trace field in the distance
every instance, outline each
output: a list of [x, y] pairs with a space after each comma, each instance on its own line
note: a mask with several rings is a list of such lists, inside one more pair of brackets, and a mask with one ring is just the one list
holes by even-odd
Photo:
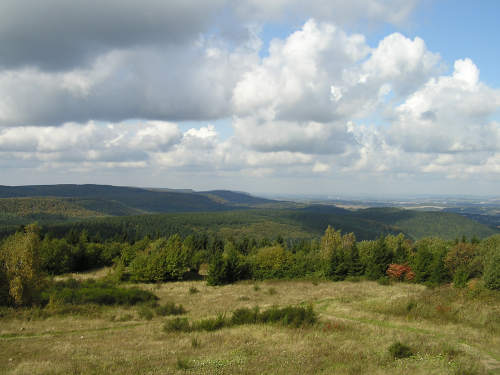
[[[187, 312], [184, 316], [191, 320], [216, 316], [219, 312], [229, 315], [237, 308], [259, 306], [263, 309], [272, 306], [311, 304], [319, 314], [319, 323], [312, 327], [295, 329], [274, 325], [243, 325], [209, 332], [165, 333], [162, 328], [169, 317], [153, 316], [150, 320], [141, 308], [102, 307], [84, 308], [79, 316], [54, 307], [60, 314], [47, 316], [34, 310], [4, 312], [0, 322], [0, 373], [11, 374], [315, 374], [475, 374], [500, 373], [500, 296], [493, 292], [474, 293], [474, 287], [462, 290], [447, 286], [430, 290], [421, 285], [398, 283], [386, 286], [371, 282], [284, 281], [246, 282], [220, 287], [211, 287], [200, 281], [140, 285], [160, 296], [160, 304], [170, 301], [183, 305]], [[414, 355], [403, 359], [393, 359], [388, 350], [389, 346], [398, 341], [409, 346]]]

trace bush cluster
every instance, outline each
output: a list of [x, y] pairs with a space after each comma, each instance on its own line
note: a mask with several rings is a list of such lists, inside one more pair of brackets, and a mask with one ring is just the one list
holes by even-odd
[[398, 341], [389, 346], [388, 350], [392, 357], [398, 359], [407, 358], [413, 355], [413, 353], [412, 349], [408, 346]]
[[212, 331], [228, 327], [247, 324], [268, 324], [275, 323], [296, 328], [313, 325], [317, 322], [317, 315], [311, 306], [304, 307], [298, 306], [289, 306], [281, 308], [274, 307], [261, 312], [258, 306], [252, 309], [248, 308], [241, 308], [234, 311], [230, 319], [223, 314], [219, 314], [216, 318], [209, 318], [196, 321], [190, 323], [187, 318], [175, 318], [167, 321], [164, 326], [164, 332], [180, 332], [203, 331]]
[[128, 306], [157, 301], [159, 298], [152, 293], [138, 288], [122, 288], [112, 284], [104, 282], [99, 282], [92, 280], [81, 282], [74, 279], [70, 279], [66, 281], [55, 282], [41, 293], [41, 304], [45, 305], [52, 301], [59, 303], [77, 305], [88, 304], [92, 303], [102, 305], [126, 305]]

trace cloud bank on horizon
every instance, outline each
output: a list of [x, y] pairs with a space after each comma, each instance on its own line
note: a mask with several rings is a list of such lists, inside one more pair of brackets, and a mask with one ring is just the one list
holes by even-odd
[[[0, 174], [3, 184], [83, 182], [200, 188], [225, 187], [251, 191], [316, 192], [410, 192], [493, 193], [500, 178], [500, 90], [481, 80], [479, 67], [467, 56], [452, 62], [442, 60], [439, 51], [430, 51], [423, 39], [397, 31], [388, 33], [371, 46], [368, 41], [372, 28], [388, 24], [397, 29], [406, 23], [419, 4], [417, 0], [328, 1], [310, 0], [306, 8], [299, 0], [209, 0], [80, 1], [46, 0], [40, 2], [5, 0], [0, 3]], [[285, 36], [272, 35], [272, 25], [288, 29]], [[486, 185], [477, 190], [478, 180]]]

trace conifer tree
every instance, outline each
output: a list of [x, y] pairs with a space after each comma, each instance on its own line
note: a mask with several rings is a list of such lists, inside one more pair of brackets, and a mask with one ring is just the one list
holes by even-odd
[[213, 255], [210, 264], [207, 279], [207, 284], [213, 286], [218, 285], [222, 285], [226, 284], [226, 272], [225, 263], [223, 257], [222, 252], [218, 252]]
[[392, 263], [393, 255], [386, 245], [384, 236], [382, 234], [376, 242], [372, 252], [368, 260], [367, 271], [367, 275], [370, 279], [375, 280], [385, 276], [385, 273], [390, 263]]
[[350, 276], [359, 276], [363, 275], [364, 271], [364, 266], [361, 261], [358, 248], [356, 244], [355, 243], [353, 247], [352, 248], [349, 265], [349, 269], [348, 274]]
[[429, 281], [434, 284], [440, 284], [449, 280], [449, 274], [446, 268], [444, 260], [448, 251], [444, 250], [435, 254], [434, 255], [432, 262], [429, 267], [430, 267], [430, 272]]

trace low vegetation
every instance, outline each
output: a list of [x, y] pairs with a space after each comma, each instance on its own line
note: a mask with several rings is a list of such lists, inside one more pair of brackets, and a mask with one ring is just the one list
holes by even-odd
[[[156, 302], [158, 298], [151, 292], [134, 287], [130, 288], [119, 287], [110, 283], [105, 281], [97, 282], [94, 280], [82, 281], [78, 281], [74, 279], [69, 279], [64, 281], [54, 282], [41, 293], [40, 301], [41, 305], [46, 305], [50, 303], [78, 305], [88, 304], [107, 305], [124, 305], [131, 306], [143, 303]], [[175, 310], [175, 306], [166, 305], [162, 307], [168, 311]]]
[[205, 331], [213, 331], [225, 328], [246, 324], [265, 324], [276, 323], [282, 326], [289, 326], [297, 328], [310, 326], [317, 322], [317, 315], [313, 310], [312, 306], [305, 307], [297, 306], [289, 306], [280, 308], [275, 306], [262, 312], [258, 307], [252, 308], [242, 308], [235, 310], [230, 318], [225, 316], [225, 314], [220, 314], [214, 318], [209, 318], [191, 322], [186, 318], [175, 318], [167, 321], [163, 328], [165, 332], [182, 332]]
[[[324, 373], [347, 374], [360, 373], [383, 374], [492, 374], [500, 372], [500, 322], [497, 318], [500, 301], [499, 293], [480, 289], [479, 285], [470, 283], [464, 290], [448, 285], [432, 289], [422, 285], [398, 282], [385, 286], [369, 281], [349, 282], [313, 281], [259, 281], [260, 289], [255, 291], [253, 282], [241, 282], [223, 286], [209, 286], [203, 281], [181, 281], [156, 284], [122, 284], [124, 288], [134, 287], [154, 293], [159, 299], [155, 306], [171, 306], [165, 309], [179, 316], [161, 315], [151, 302], [134, 306], [121, 305], [80, 305], [82, 309], [87, 306], [87, 314], [62, 314], [55, 306], [6, 308], [0, 310], [0, 373], [60, 374], [75, 373], [111, 374], [163, 373], [278, 374]], [[190, 294], [189, 289], [194, 287], [200, 291], [195, 295]], [[266, 293], [273, 287], [277, 294]]]

